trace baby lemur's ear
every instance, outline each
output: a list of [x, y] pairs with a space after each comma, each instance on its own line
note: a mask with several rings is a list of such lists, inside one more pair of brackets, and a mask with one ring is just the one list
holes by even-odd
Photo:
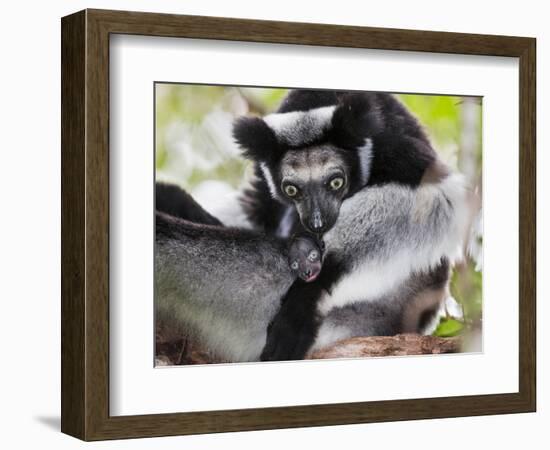
[[280, 152], [280, 147], [276, 136], [274, 132], [266, 123], [262, 118], [256, 117], [241, 117], [236, 120], [233, 125], [233, 136], [243, 151], [243, 156], [254, 161], [261, 162], [271, 162], [279, 156]]
[[372, 137], [381, 132], [384, 126], [384, 122], [373, 93], [354, 93], [343, 96], [333, 115], [332, 120], [329, 138], [333, 143], [340, 147], [348, 149], [353, 149], [361, 147], [365, 144], [365, 140]]

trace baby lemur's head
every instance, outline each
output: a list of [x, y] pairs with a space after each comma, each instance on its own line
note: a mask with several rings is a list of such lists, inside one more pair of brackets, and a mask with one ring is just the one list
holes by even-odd
[[304, 234], [294, 236], [291, 240], [288, 255], [290, 268], [298, 277], [307, 282], [315, 280], [320, 273], [322, 266], [323, 248], [324, 246], [322, 242], [313, 236]]

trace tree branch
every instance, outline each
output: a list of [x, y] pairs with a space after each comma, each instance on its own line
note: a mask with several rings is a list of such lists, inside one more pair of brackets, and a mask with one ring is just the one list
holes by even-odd
[[314, 351], [306, 358], [310, 359], [350, 358], [411, 355], [432, 354], [453, 353], [460, 352], [461, 348], [461, 339], [458, 337], [444, 338], [414, 334], [402, 334], [393, 336], [355, 337], [340, 341], [328, 347]]

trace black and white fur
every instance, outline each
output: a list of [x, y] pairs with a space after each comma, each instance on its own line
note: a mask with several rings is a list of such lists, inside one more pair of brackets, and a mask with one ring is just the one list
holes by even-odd
[[[294, 359], [312, 349], [320, 348], [347, 337], [386, 334], [408, 331], [418, 331], [422, 312], [435, 309], [444, 295], [448, 278], [448, 260], [459, 257], [462, 223], [455, 215], [453, 205], [460, 206], [463, 200], [463, 190], [448, 187], [455, 182], [451, 179], [441, 186], [425, 185], [415, 190], [401, 186], [366, 189], [345, 201], [335, 226], [325, 237], [327, 255], [323, 265], [327, 275], [311, 283], [296, 282], [288, 266], [285, 242], [261, 233], [210, 226], [199, 226], [158, 214], [157, 219], [156, 271], [157, 317], [192, 331], [206, 346], [222, 359], [229, 361], [257, 361], [264, 350], [263, 359]], [[303, 328], [309, 323], [300, 321], [298, 332], [284, 320], [273, 322], [277, 312], [285, 314], [290, 305], [294, 317], [298, 308], [300, 319], [314, 319], [313, 329]], [[264, 349], [267, 328], [272, 321], [271, 330], [284, 331], [283, 338], [272, 342]], [[423, 308], [415, 311], [415, 305]]]
[[392, 184], [364, 189], [343, 203], [336, 225], [325, 235], [326, 254], [321, 275], [311, 284], [320, 286], [316, 293], [313, 286], [308, 286], [309, 292], [315, 292], [310, 299], [305, 291], [291, 299], [287, 299], [272, 324], [262, 360], [302, 359], [308, 351], [327, 346], [339, 340], [355, 336], [390, 335], [406, 332], [420, 332], [427, 319], [426, 314], [435, 312], [448, 294], [449, 264], [461, 257], [461, 244], [468, 219], [467, 215], [459, 215], [466, 210], [465, 191], [459, 176], [450, 176], [441, 183], [425, 183], [416, 188]]
[[[307, 286], [308, 293], [291, 289], [286, 301], [271, 327], [262, 359], [296, 359], [304, 356], [308, 346], [299, 343], [309, 342], [314, 346], [328, 344], [332, 339], [349, 337], [353, 335], [394, 334], [405, 331], [419, 331], [425, 312], [434, 311], [447, 294], [449, 263], [457, 258], [467, 218], [464, 190], [460, 176], [454, 175], [441, 163], [421, 127], [404, 106], [389, 94], [315, 91], [292, 91], [277, 113], [263, 118], [243, 119], [235, 126], [235, 135], [247, 155], [256, 162], [258, 179], [247, 193], [244, 202], [251, 221], [277, 233], [293, 210], [297, 211], [303, 227], [314, 232], [311, 208], [305, 208], [298, 202], [291, 203], [284, 193], [285, 178], [290, 170], [296, 178], [301, 169], [311, 176], [302, 176], [303, 184], [314, 186], [312, 173], [324, 174], [327, 160], [345, 167], [346, 189], [342, 194], [343, 207], [335, 203], [321, 212], [329, 230], [326, 236], [327, 254], [322, 273], [316, 282], [325, 294], [314, 293], [322, 300], [307, 298], [315, 287]], [[457, 233], [437, 222], [457, 207]], [[428, 238], [425, 251], [408, 250], [403, 238], [413, 242]], [[453, 252], [436, 244], [435, 232], [451, 238]], [[411, 207], [420, 227], [407, 231], [405, 220]], [[335, 314], [356, 317], [346, 326], [334, 325]], [[327, 193], [318, 188], [309, 195], [317, 198], [313, 203], [322, 204]], [[358, 205], [352, 200], [355, 194], [370, 201]], [[407, 193], [417, 195], [421, 206], [414, 206]], [[388, 261], [381, 262], [379, 251], [388, 256]], [[445, 211], [443, 201], [448, 202], [451, 211]], [[374, 324], [371, 317], [383, 317]], [[373, 226], [387, 223], [386, 229]]]
[[[276, 114], [260, 118], [244, 118], [236, 123], [234, 133], [246, 155], [256, 163], [256, 180], [244, 196], [243, 204], [251, 222], [268, 236], [287, 236], [300, 227], [325, 233], [326, 256], [320, 278], [311, 283], [293, 283], [270, 292], [241, 295], [241, 285], [224, 285], [223, 280], [242, 275], [241, 282], [248, 286], [248, 269], [226, 266], [234, 274], [224, 273], [214, 283], [217, 289], [199, 284], [200, 277], [216, 276], [209, 268], [208, 261], [223, 258], [226, 251], [214, 234], [201, 240], [212, 252], [207, 256], [198, 250], [186, 253], [186, 263], [174, 250], [180, 247], [178, 234], [168, 240], [157, 228], [157, 300], [174, 308], [172, 315], [194, 325], [195, 331], [223, 358], [231, 361], [258, 360], [264, 343], [262, 359], [299, 359], [309, 351], [351, 336], [418, 331], [426, 312], [433, 311], [446, 296], [450, 265], [459, 257], [468, 219], [467, 196], [461, 176], [452, 173], [442, 164], [416, 120], [395, 98], [388, 94], [321, 91], [291, 91]], [[182, 267], [193, 272], [197, 280], [194, 300], [180, 293], [186, 288], [180, 276]], [[332, 169], [344, 174], [345, 186], [336, 193], [328, 191], [325, 177]], [[286, 179], [297, 180], [305, 193], [299, 201], [288, 198], [283, 190]], [[258, 272], [274, 263], [262, 264], [262, 252], [248, 247]], [[270, 323], [266, 344], [266, 330], [261, 327]]]
[[[345, 168], [347, 180], [343, 200], [367, 186], [395, 183], [414, 187], [418, 185], [426, 169], [437, 160], [437, 155], [431, 146], [428, 139], [416, 120], [401, 103], [389, 94], [377, 93], [294, 90], [284, 100], [277, 113], [260, 118], [244, 117], [237, 121], [234, 127], [234, 136], [244, 151], [244, 155], [254, 161], [256, 178], [243, 197], [242, 202], [249, 219], [255, 226], [276, 233], [282, 230], [292, 230], [297, 218], [296, 209], [304, 227], [314, 232], [306, 215], [313, 214], [310, 208], [301, 208], [285, 196], [281, 184], [286, 171], [292, 170], [294, 165], [307, 172], [298, 176], [314, 178], [326, 171], [326, 165], [337, 163]], [[337, 216], [337, 211], [328, 211], [323, 232], [330, 228]], [[324, 191], [316, 194], [318, 204], [323, 203]], [[284, 222], [295, 221], [291, 226]]]

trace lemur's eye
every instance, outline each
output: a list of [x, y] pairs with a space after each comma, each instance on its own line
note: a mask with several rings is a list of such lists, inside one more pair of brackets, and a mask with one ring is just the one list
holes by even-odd
[[313, 250], [309, 253], [308, 258], [308, 260], [312, 262], [316, 261], [318, 259], [319, 255], [318, 251], [314, 250]]
[[335, 177], [330, 181], [330, 185], [331, 189], [336, 190], [338, 190], [342, 188], [344, 184], [344, 179], [341, 177]]
[[291, 197], [295, 197], [296, 196], [298, 192], [298, 188], [296, 186], [289, 184], [284, 187], [284, 190], [287, 196]]
[[291, 269], [296, 270], [297, 270], [299, 265], [297, 261], [293, 261], [295, 262], [292, 262], [291, 267]]

